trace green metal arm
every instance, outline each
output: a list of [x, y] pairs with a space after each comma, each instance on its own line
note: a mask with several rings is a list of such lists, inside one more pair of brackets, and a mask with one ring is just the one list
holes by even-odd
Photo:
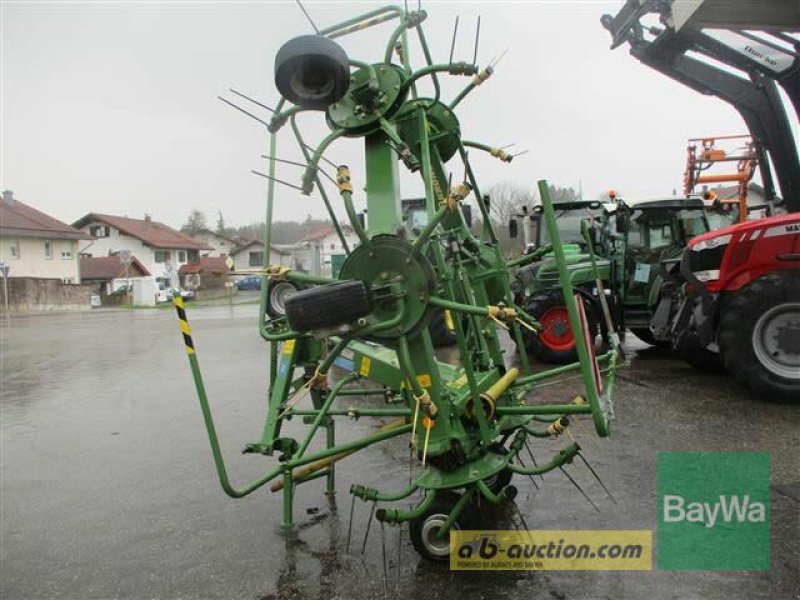
[[436, 64], [423, 67], [415, 72], [403, 83], [403, 87], [408, 88], [415, 84], [416, 81], [426, 76], [442, 72], [449, 73], [455, 75], [462, 75], [469, 76], [477, 74], [477, 67], [466, 63], [449, 63], [445, 64]]
[[398, 523], [412, 520], [423, 515], [428, 508], [432, 505], [437, 493], [435, 490], [429, 490], [424, 499], [418, 506], [408, 511], [404, 511], [390, 508], [384, 509], [378, 509], [375, 514], [376, 519], [381, 522], [390, 523]]
[[305, 439], [296, 454], [301, 457], [305, 452], [322, 422], [328, 416], [328, 412], [334, 401], [343, 387], [359, 378], [358, 373], [350, 373], [335, 384], [331, 389], [323, 405], [318, 412]]
[[360, 31], [369, 26], [373, 26], [391, 19], [398, 18], [402, 18], [405, 12], [402, 8], [392, 5], [388, 5], [346, 20], [323, 29], [319, 31], [319, 35], [327, 36], [332, 39], [343, 36], [356, 31]]
[[414, 483], [406, 488], [396, 492], [381, 492], [377, 489], [371, 488], [356, 484], [353, 484], [350, 489], [351, 494], [366, 501], [372, 501], [393, 502], [401, 500], [409, 496], [420, 488]]
[[510, 463], [506, 466], [513, 472], [524, 475], [538, 475], [555, 469], [571, 462], [580, 451], [580, 447], [577, 443], [573, 443], [561, 450], [560, 450], [550, 462], [541, 466], [528, 468]]
[[609, 416], [612, 412], [610, 396], [606, 396], [601, 405], [601, 400], [593, 384], [594, 378], [589, 350], [583, 335], [577, 305], [574, 298], [573, 287], [566, 266], [566, 260], [564, 251], [560, 241], [560, 237], [549, 189], [546, 180], [539, 180], [538, 187], [550, 238], [553, 242], [553, 251], [558, 267], [560, 284], [564, 294], [564, 301], [568, 312], [570, 325], [574, 334], [575, 347], [580, 363], [580, 370], [584, 383], [585, 391], [588, 398], [596, 431], [602, 437], [608, 436], [610, 432]]

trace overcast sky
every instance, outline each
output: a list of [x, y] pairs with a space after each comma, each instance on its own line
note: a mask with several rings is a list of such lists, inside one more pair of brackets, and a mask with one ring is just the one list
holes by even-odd
[[[212, 225], [219, 209], [230, 226], [262, 220], [265, 181], [249, 173], [264, 166], [268, 143], [264, 128], [215, 99], [231, 86], [273, 105], [278, 97], [273, 80], [273, 59], [282, 42], [312, 29], [294, 2], [67, 2], [2, 2], [2, 147], [0, 187], [13, 190], [19, 199], [70, 223], [89, 211], [141, 217], [145, 214], [179, 227], [193, 207], [206, 213]], [[687, 137], [746, 132], [741, 118], [727, 103], [697, 94], [639, 63], [622, 47], [612, 52], [599, 17], [622, 7], [621, 1], [450, 2], [426, 0], [426, 34], [436, 62], [447, 61], [455, 14], [461, 15], [456, 59], [471, 61], [475, 22], [482, 15], [479, 64], [509, 49], [493, 77], [465, 100], [457, 110], [464, 137], [498, 145], [516, 142], [515, 150], [531, 150], [508, 165], [473, 151], [479, 183], [484, 190], [502, 180], [532, 186], [542, 177], [558, 185], [581, 187], [588, 198], [612, 187], [631, 198], [664, 194], [680, 188]], [[378, 62], [393, 23], [343, 38], [342, 44], [352, 58]], [[382, 2], [304, 2], [320, 28], [379, 6]], [[323, 216], [322, 201], [280, 186], [275, 219], [302, 219], [308, 214]], [[334, 162], [349, 162], [356, 188], [364, 183], [361, 139], [335, 144], [327, 153]], [[319, 142], [326, 130], [320, 112], [299, 119], [310, 140]], [[282, 133], [279, 157], [298, 157], [288, 126]], [[444, 98], [452, 98], [469, 79], [447, 76]], [[299, 184], [301, 168], [280, 168], [280, 177]], [[412, 195], [418, 188], [405, 176], [404, 191]], [[412, 61], [420, 65], [420, 50], [412, 47]]]

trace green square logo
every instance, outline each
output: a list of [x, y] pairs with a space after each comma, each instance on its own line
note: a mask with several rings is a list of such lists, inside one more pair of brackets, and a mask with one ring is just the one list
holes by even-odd
[[770, 453], [721, 452], [661, 452], [658, 461], [658, 542], [657, 564], [659, 569], [670, 570], [770, 570]]

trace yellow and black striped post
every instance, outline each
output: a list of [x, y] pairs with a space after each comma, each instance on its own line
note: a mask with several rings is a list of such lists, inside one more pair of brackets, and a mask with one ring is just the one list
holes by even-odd
[[186, 315], [184, 301], [180, 295], [176, 295], [173, 300], [180, 322], [180, 326], [183, 336], [187, 354], [191, 355], [195, 353], [191, 332]]

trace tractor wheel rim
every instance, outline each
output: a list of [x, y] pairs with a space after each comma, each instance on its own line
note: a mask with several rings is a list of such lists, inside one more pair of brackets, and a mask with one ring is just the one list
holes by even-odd
[[269, 301], [271, 307], [274, 312], [280, 315], [286, 315], [285, 303], [289, 298], [296, 294], [298, 290], [291, 284], [284, 282], [279, 282], [271, 288]]
[[800, 382], [800, 303], [786, 303], [772, 307], [759, 318], [753, 330], [752, 341], [755, 356], [764, 367], [772, 373], [780, 377]]
[[[429, 516], [425, 521], [422, 527], [421, 538], [423, 544], [425, 548], [432, 556], [439, 557], [447, 557], [450, 553], [450, 538], [449, 533], [440, 539], [436, 539], [436, 535], [447, 520], [448, 515], [436, 513]], [[450, 530], [458, 530], [459, 526], [454, 522]]]
[[566, 307], [562, 306], [558, 306], [547, 309], [540, 317], [539, 320], [542, 326], [542, 330], [539, 335], [542, 342], [548, 347], [554, 350], [560, 351], [569, 350], [574, 346], [574, 340], [569, 321], [569, 316]]

